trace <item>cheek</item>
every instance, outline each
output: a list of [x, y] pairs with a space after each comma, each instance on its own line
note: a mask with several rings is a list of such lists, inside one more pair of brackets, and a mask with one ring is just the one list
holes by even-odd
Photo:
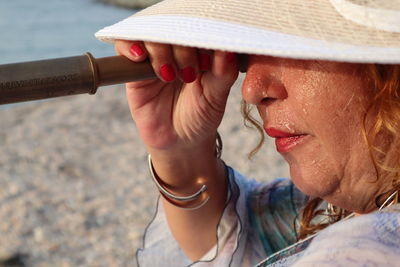
[[341, 97], [331, 98], [326, 95], [326, 99], [332, 99], [319, 105], [311, 113], [311, 111], [304, 117], [315, 139], [319, 146], [319, 151], [322, 158], [320, 159], [330, 164], [330, 167], [335, 171], [334, 176], [339, 177], [343, 176], [351, 161], [361, 153], [365, 153], [366, 146], [363, 135], [363, 121], [364, 111], [363, 104], [359, 97], [355, 97], [352, 92], [348, 97], [344, 94], [342, 98]]
[[328, 104], [324, 106], [317, 106], [302, 115], [306, 124], [305, 128], [310, 130], [310, 140], [302, 147], [290, 154], [287, 158], [290, 166], [291, 176], [295, 184], [305, 193], [314, 196], [323, 197], [331, 194], [339, 190], [341, 182], [352, 169], [356, 170], [357, 164], [349, 164], [360, 151], [360, 141], [362, 138], [360, 121], [355, 121], [353, 116], [350, 116], [351, 112], [347, 112], [339, 114], [338, 109]]
[[317, 139], [325, 153], [331, 154], [334, 158], [341, 159], [352, 149], [352, 145], [362, 137], [363, 119], [365, 113], [366, 99], [359, 80], [355, 80], [340, 76], [332, 78], [328, 75], [314, 75], [303, 75], [308, 82], [302, 81], [306, 85], [302, 85], [296, 92], [298, 93], [296, 102], [302, 104], [297, 108], [298, 115], [304, 122], [304, 127]]
[[[309, 142], [292, 153], [284, 155], [290, 166], [291, 176], [294, 182], [303, 192], [312, 196], [323, 197], [338, 191], [344, 177], [352, 177], [352, 173], [357, 170], [358, 166], [364, 163], [360, 160], [360, 154], [366, 154], [365, 145], [362, 133], [362, 124], [365, 102], [363, 92], [357, 83], [329, 80], [325, 77], [307, 77], [303, 74], [304, 80], [300, 81], [301, 86], [292, 95], [295, 100], [293, 106], [297, 116], [302, 121], [305, 131], [311, 135]], [[322, 79], [329, 81], [323, 83], [317, 79]]]

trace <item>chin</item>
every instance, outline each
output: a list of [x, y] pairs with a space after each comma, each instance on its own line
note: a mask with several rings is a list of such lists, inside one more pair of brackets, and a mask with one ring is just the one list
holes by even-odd
[[314, 197], [324, 198], [330, 195], [335, 192], [339, 185], [339, 180], [337, 176], [321, 172], [312, 168], [302, 168], [299, 166], [289, 164], [290, 166], [290, 170], [291, 180], [300, 191], [309, 196]]

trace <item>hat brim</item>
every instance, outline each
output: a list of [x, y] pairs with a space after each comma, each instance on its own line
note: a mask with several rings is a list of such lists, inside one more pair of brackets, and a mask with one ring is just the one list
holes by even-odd
[[154, 15], [150, 16], [133, 16], [99, 31], [95, 35], [98, 39], [108, 42], [112, 42], [117, 39], [148, 41], [217, 50], [222, 50], [240, 53], [265, 55], [301, 59], [328, 60], [347, 62], [400, 64], [400, 47], [385, 47], [363, 46], [331, 42], [271, 31], [259, 28], [223, 21], [206, 18], [176, 15]]

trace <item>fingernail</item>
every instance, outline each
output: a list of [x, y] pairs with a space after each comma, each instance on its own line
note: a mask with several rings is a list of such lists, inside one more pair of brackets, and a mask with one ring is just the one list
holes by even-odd
[[180, 71], [180, 76], [181, 74], [182, 80], [186, 83], [191, 83], [196, 80], [196, 75], [195, 71], [193, 67], [186, 67]]
[[175, 80], [176, 76], [175, 72], [171, 64], [164, 64], [160, 69], [160, 74], [162, 78], [165, 82], [170, 82], [174, 80]]
[[132, 44], [130, 48], [130, 52], [133, 56], [138, 57], [144, 54], [144, 50], [138, 45], [134, 44]]
[[226, 58], [229, 63], [231, 63], [235, 62], [236, 58], [236, 54], [231, 52], [229, 52], [226, 54]]
[[200, 54], [199, 57], [199, 66], [200, 70], [205, 71], [209, 70], [211, 67], [211, 59], [210, 55], [206, 54]]

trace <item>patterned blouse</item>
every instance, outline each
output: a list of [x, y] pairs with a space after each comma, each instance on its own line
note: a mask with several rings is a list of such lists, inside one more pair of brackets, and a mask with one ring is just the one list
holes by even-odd
[[229, 191], [227, 203], [217, 230], [218, 240], [216, 246], [212, 249], [197, 262], [191, 262], [185, 255], [173, 237], [168, 227], [162, 205], [158, 202], [156, 213], [152, 221], [146, 229], [143, 248], [138, 250], [137, 255], [138, 265], [145, 267], [216, 266], [259, 266], [263, 267], [282, 266], [400, 266], [400, 205], [395, 205], [383, 211], [357, 217], [336, 223], [319, 232], [316, 236], [297, 242], [298, 220], [300, 210], [308, 200], [288, 179], [277, 179], [269, 183], [260, 183], [249, 179], [232, 169], [228, 167], [229, 179]]

